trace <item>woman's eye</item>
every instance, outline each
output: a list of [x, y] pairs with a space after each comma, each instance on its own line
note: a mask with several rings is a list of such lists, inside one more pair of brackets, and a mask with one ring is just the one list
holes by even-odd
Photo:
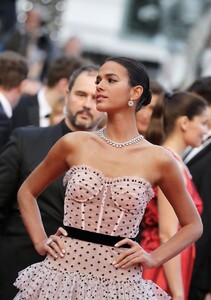
[[100, 80], [96, 79], [95, 83], [97, 86], [100, 82]]
[[109, 78], [108, 81], [110, 83], [116, 82], [117, 81], [111, 78]]

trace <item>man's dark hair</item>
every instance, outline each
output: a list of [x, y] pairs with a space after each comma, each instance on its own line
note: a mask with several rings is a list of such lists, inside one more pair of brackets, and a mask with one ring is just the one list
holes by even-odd
[[55, 86], [58, 82], [60, 79], [65, 78], [69, 80], [70, 75], [77, 69], [84, 65], [84, 64], [88, 62], [84, 59], [80, 57], [72, 56], [61, 56], [61, 57], [52, 62], [49, 67], [46, 78], [46, 82], [47, 86], [51, 88]]
[[28, 72], [28, 65], [26, 59], [21, 55], [15, 52], [11, 51], [5, 51], [1, 53], [0, 54], [0, 87], [4, 88], [6, 90], [10, 90], [20, 85], [21, 82], [25, 79], [26, 79]]

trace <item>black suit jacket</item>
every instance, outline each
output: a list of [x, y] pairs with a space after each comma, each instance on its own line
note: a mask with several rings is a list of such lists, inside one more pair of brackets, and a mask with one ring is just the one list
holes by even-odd
[[[64, 134], [64, 122], [51, 127], [41, 128], [17, 128], [12, 134], [9, 142], [0, 156], [0, 299], [9, 300], [13, 299], [17, 291], [13, 286], [13, 283], [20, 271], [31, 264], [42, 260], [43, 259], [35, 250], [32, 243], [29, 238], [22, 221], [17, 203], [17, 193], [18, 189], [22, 183], [41, 161], [46, 155], [55, 142]], [[48, 235], [55, 233], [59, 226], [63, 225], [64, 188], [61, 176], [47, 188], [38, 198], [38, 202], [41, 213], [44, 226]]]
[[17, 127], [28, 126], [39, 126], [39, 105], [37, 95], [32, 96], [30, 95], [25, 95], [21, 97], [19, 102], [17, 106], [14, 108], [13, 113], [12, 119], [13, 129]]
[[196, 258], [193, 273], [191, 285], [193, 288], [197, 287], [207, 292], [211, 292], [211, 143], [210, 143], [190, 160], [187, 165], [193, 177], [194, 182], [202, 199], [203, 203], [202, 222], [203, 220], [204, 229], [202, 237], [196, 242]]
[[9, 38], [11, 31], [14, 27], [16, 23], [17, 19], [16, 12], [16, 0], [1, 0], [0, 3], [0, 21], [1, 25], [0, 32], [0, 37], [1, 43], [4, 37], [6, 40], [6, 37]]
[[11, 133], [12, 128], [12, 124], [11, 119], [9, 119], [4, 111], [1, 102], [0, 104], [0, 151], [7, 142], [8, 142], [10, 133]]

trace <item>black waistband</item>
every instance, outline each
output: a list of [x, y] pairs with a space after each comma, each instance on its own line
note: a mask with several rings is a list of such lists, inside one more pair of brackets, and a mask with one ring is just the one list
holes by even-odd
[[[70, 237], [85, 241], [94, 243], [101, 244], [114, 247], [115, 244], [120, 241], [124, 239], [124, 237], [116, 236], [112, 236], [100, 233], [97, 233], [84, 230], [72, 227], [67, 226], [63, 226], [63, 227], [67, 232]], [[130, 248], [130, 247], [127, 243], [120, 247], [126, 248]], [[129, 238], [131, 239], [135, 241], [136, 241], [136, 238]]]

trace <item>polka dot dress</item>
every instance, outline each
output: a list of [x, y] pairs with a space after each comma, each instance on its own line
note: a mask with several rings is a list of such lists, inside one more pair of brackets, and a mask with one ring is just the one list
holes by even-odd
[[[168, 295], [151, 281], [142, 279], [142, 274], [140, 265], [136, 265], [126, 269], [116, 269], [112, 264], [116, 256], [126, 249], [124, 248], [117, 248], [101, 244], [97, 244], [67, 237], [62, 237], [66, 248], [66, 255], [62, 258], [54, 259], [48, 255], [43, 262], [31, 265], [20, 273], [15, 283], [19, 291], [14, 300], [22, 299], [63, 300], [67, 299], [72, 300], [126, 300], [171, 299]], [[138, 234], [139, 226], [147, 204], [153, 196], [153, 191], [151, 185], [144, 179], [137, 177], [131, 177], [107, 178], [100, 171], [84, 165], [79, 165], [71, 168], [66, 174], [64, 178], [64, 184], [67, 184], [66, 190], [65, 201], [64, 225], [113, 236], [134, 237]]]

